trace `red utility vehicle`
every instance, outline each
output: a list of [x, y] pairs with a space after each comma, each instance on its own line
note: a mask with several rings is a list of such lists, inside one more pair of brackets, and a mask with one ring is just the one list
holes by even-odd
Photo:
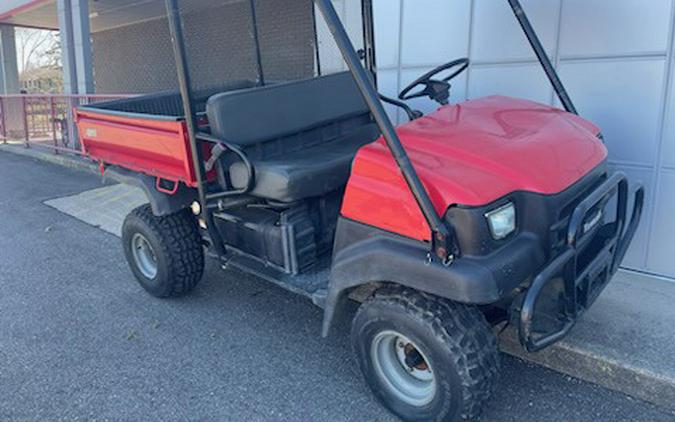
[[[151, 295], [166, 297], [188, 293], [201, 279], [206, 252], [227, 265], [249, 272], [307, 297], [325, 309], [322, 334], [327, 335], [336, 315], [350, 299], [361, 302], [352, 323], [352, 341], [359, 365], [375, 396], [394, 413], [407, 420], [452, 420], [475, 417], [496, 384], [499, 356], [493, 327], [501, 323], [515, 323], [524, 348], [536, 352], [563, 337], [604, 288], [620, 264], [639, 222], [644, 196], [642, 187], [636, 189], [629, 219], [629, 186], [623, 173], [608, 174], [607, 155], [599, 127], [579, 117], [517, 0], [508, 1], [566, 110], [497, 95], [449, 105], [450, 81], [469, 66], [468, 59], [455, 60], [420, 77], [393, 100], [376, 93], [376, 72], [371, 0], [362, 0], [365, 48], [357, 53], [329, 0], [315, 0], [350, 71], [289, 82], [265, 83], [259, 59], [260, 77], [253, 81], [234, 81], [206, 92], [192, 89], [178, 0], [166, 0], [180, 87], [180, 94], [164, 93], [80, 107], [76, 112], [79, 132], [86, 151], [107, 170], [146, 190], [150, 204], [134, 210], [124, 222], [123, 241], [126, 257], [138, 281]], [[380, 101], [400, 106], [411, 120], [394, 129]], [[426, 97], [442, 105], [427, 116], [407, 106], [407, 99]], [[250, 2], [254, 22], [257, 1]], [[253, 31], [260, 58], [258, 33]]]

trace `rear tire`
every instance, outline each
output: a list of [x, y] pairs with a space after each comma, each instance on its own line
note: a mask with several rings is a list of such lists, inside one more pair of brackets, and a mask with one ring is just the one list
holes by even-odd
[[133, 210], [125, 219], [122, 230], [122, 239], [126, 258], [134, 275], [143, 288], [154, 296], [162, 298], [182, 296], [192, 290], [202, 278], [204, 267], [204, 253], [201, 238], [194, 217], [186, 210], [166, 216], [158, 217], [153, 214], [150, 205], [143, 205]]
[[359, 308], [354, 318], [352, 328], [352, 343], [361, 369], [367, 383], [380, 402], [396, 415], [407, 421], [453, 421], [476, 418], [496, 385], [499, 369], [499, 355], [495, 336], [481, 312], [475, 307], [463, 305], [405, 288], [387, 287], [379, 290]]

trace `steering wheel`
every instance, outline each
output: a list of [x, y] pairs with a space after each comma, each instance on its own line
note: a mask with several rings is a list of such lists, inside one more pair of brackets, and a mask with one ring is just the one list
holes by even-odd
[[[425, 74], [408, 85], [399, 95], [399, 99], [406, 101], [415, 98], [423, 97], [427, 96], [442, 105], [447, 105], [449, 101], [451, 84], [449, 82], [463, 72], [469, 67], [470, 61], [468, 58], [462, 58], [439, 66]], [[448, 76], [442, 79], [433, 79], [433, 77], [444, 71], [456, 68], [460, 67]], [[416, 92], [410, 92], [419, 85], [423, 85], [422, 89]]]

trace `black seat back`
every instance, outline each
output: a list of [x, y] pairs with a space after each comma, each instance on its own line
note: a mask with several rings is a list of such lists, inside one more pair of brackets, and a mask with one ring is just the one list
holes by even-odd
[[259, 158], [291, 152], [334, 139], [371, 122], [369, 110], [349, 72], [344, 72], [327, 76], [214, 95], [208, 100], [206, 109], [211, 129], [213, 135], [238, 145]]

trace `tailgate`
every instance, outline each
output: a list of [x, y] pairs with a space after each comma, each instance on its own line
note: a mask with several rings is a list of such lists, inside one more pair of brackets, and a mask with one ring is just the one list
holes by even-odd
[[179, 118], [104, 111], [88, 107], [84, 107], [76, 109], [76, 121], [79, 134], [85, 153], [106, 165], [115, 165], [170, 181], [181, 181], [190, 186], [196, 186], [195, 176], [192, 170], [191, 159], [186, 126], [184, 120]]

